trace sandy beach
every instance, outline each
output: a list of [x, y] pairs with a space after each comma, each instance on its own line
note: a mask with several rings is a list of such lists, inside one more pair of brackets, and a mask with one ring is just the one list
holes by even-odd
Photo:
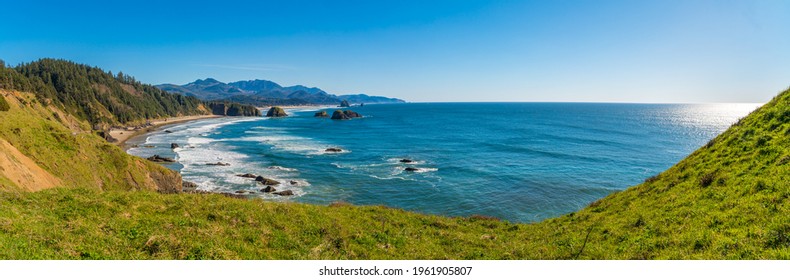
[[145, 127], [139, 128], [128, 127], [124, 128], [118, 128], [110, 130], [110, 135], [119, 141], [116, 144], [123, 148], [126, 141], [135, 136], [146, 133], [151, 132], [164, 125], [184, 122], [201, 119], [224, 117], [219, 115], [197, 115], [195, 116], [174, 117], [154, 120], [149, 121], [151, 125]]
[[[130, 139], [136, 136], [155, 131], [164, 125], [173, 124], [195, 120], [202, 119], [224, 117], [226, 116], [214, 115], [197, 115], [195, 116], [189, 116], [166, 118], [164, 119], [150, 120], [151, 125], [139, 128], [137, 128], [130, 126], [123, 128], [115, 128], [110, 131], [110, 135], [117, 140], [116, 144], [122, 148], [126, 148], [125, 143]], [[318, 106], [314, 105], [297, 105], [293, 106], [278, 106], [288, 110], [325, 110], [334, 108], [329, 105]], [[267, 107], [258, 107], [258, 108], [264, 116], [271, 106]]]

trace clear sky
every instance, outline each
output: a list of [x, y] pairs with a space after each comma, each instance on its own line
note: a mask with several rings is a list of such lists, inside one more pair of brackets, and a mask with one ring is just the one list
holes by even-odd
[[0, 58], [12, 65], [44, 57], [63, 58], [133, 75], [143, 82], [184, 84], [208, 76], [227, 82], [252, 79], [269, 79], [284, 85], [317, 86], [334, 94], [361, 93], [398, 97], [411, 101], [552, 101], [633, 102], [764, 102], [790, 85], [790, 1], [665, 0], [655, 1], [479, 1], [473, 0], [453, 1], [229, 1], [72, 1], [0, 0], [2, 26], [0, 30]]

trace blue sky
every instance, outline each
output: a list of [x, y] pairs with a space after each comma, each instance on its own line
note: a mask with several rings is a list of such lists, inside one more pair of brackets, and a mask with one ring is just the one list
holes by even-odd
[[165, 1], [16, 1], [2, 0], [3, 26], [0, 30], [0, 58], [12, 65], [45, 57], [63, 58], [133, 75], [143, 82], [184, 84], [199, 78], [213, 77], [222, 81], [269, 79], [284, 85], [300, 84], [319, 87], [335, 94], [363, 93], [398, 97], [413, 101], [568, 101], [595, 102], [765, 102], [790, 84], [790, 1], [665, 0], [661, 1], [354, 1], [192, 1], [160, 3]]

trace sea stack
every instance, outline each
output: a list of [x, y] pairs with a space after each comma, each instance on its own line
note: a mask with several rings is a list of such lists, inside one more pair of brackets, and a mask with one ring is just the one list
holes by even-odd
[[349, 102], [346, 100], [342, 100], [341, 105], [340, 103], [340, 107], [350, 107]]
[[345, 112], [344, 110], [344, 114], [350, 118], [361, 118], [362, 116], [361, 114], [354, 112], [350, 110], [346, 110]]
[[331, 119], [338, 120], [346, 120], [354, 118], [360, 118], [363, 116], [358, 113], [354, 112], [350, 110], [342, 111], [340, 110], [336, 110], [333, 114], [331, 118]]
[[333, 114], [331, 118], [331, 119], [336, 120], [344, 120], [351, 119], [342, 112], [344, 111], [339, 110], [335, 110]]
[[329, 117], [328, 113], [325, 111], [319, 111], [321, 112], [316, 112], [314, 115], [314, 117]]
[[280, 107], [274, 106], [267, 112], [266, 116], [269, 117], [283, 117], [288, 116], [284, 110]]

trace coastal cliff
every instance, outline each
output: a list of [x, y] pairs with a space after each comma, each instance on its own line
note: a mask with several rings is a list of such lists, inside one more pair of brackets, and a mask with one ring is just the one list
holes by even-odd
[[56, 187], [85, 188], [105, 190], [155, 190], [165, 192], [177, 192], [181, 185], [180, 175], [163, 167], [129, 155], [116, 146], [109, 143], [92, 130], [89, 123], [64, 112], [55, 106], [38, 103], [34, 94], [4, 90], [0, 90], [0, 97], [9, 104], [9, 110], [0, 112], [0, 167], [0, 190], [18, 190], [34, 191]]

